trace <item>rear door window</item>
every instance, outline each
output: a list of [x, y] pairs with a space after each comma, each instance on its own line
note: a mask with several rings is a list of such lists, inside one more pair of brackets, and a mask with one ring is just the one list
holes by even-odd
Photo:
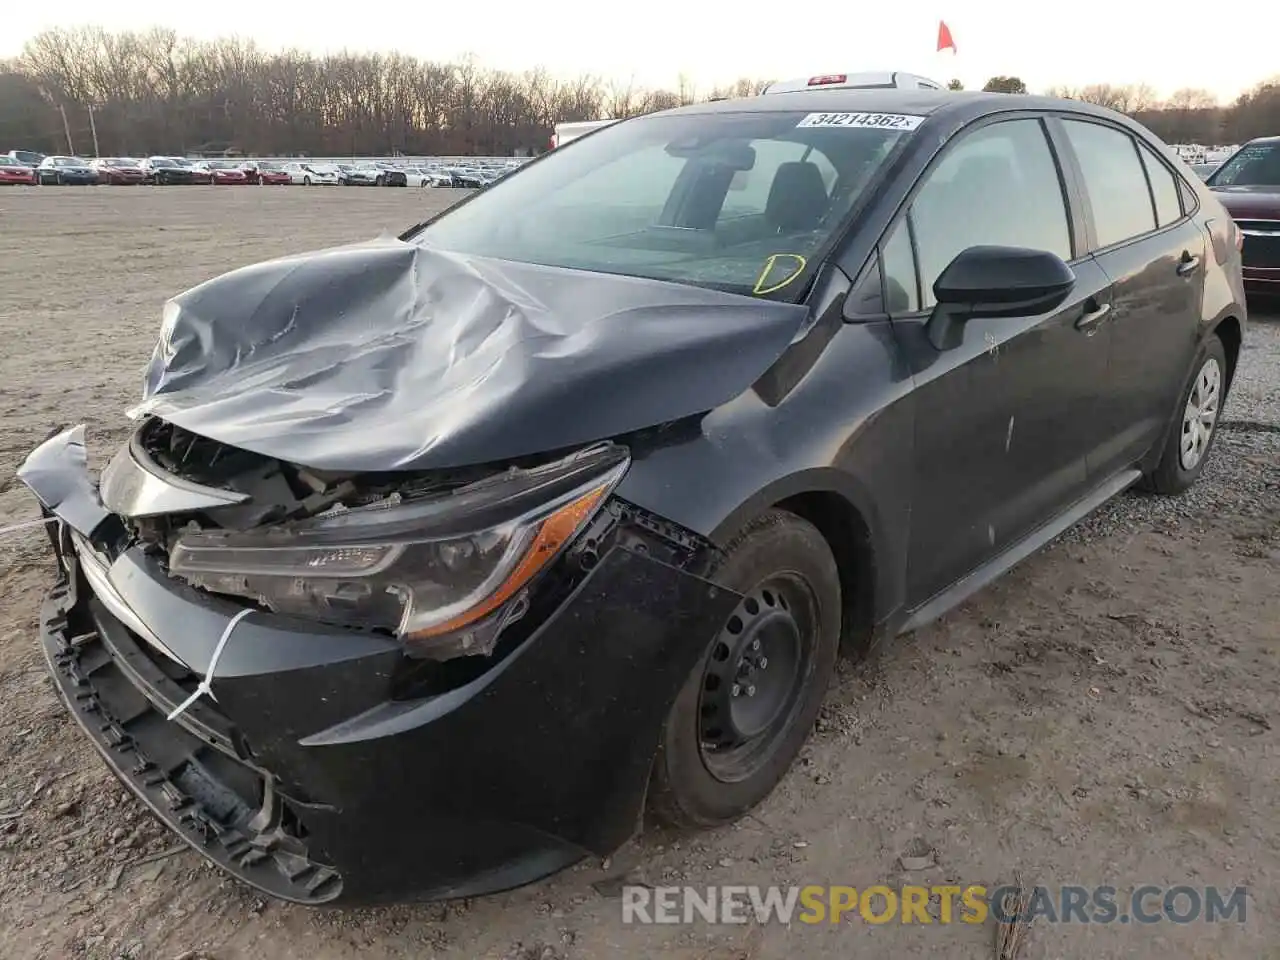
[[1075, 120], [1064, 120], [1063, 125], [1082, 169], [1094, 220], [1098, 247], [1108, 247], [1153, 231], [1157, 226], [1146, 175], [1134, 140], [1128, 133], [1097, 123]]

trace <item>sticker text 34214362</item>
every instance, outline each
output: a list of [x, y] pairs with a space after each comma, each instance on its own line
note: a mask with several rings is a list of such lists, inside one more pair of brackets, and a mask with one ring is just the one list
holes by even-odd
[[924, 117], [916, 115], [876, 113], [811, 113], [806, 116], [796, 125], [801, 128], [824, 127], [875, 129], [882, 129], [900, 131], [913, 131], [923, 122]]

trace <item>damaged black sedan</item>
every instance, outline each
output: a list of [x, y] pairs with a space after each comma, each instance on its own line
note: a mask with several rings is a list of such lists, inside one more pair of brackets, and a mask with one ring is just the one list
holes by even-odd
[[725, 824], [763, 800], [788, 770], [816, 719], [840, 648], [855, 651], [935, 618], [1135, 481], [1169, 494], [1187, 488], [1204, 468], [1246, 325], [1237, 229], [1207, 189], [1146, 130], [1109, 111], [1059, 100], [935, 91], [813, 89], [689, 107], [611, 125], [554, 151], [403, 236], [251, 265], [191, 289], [167, 304], [129, 443], [91, 480], [82, 427], [57, 432], [31, 454], [19, 473], [42, 504], [61, 573], [41, 612], [42, 641], [59, 691], [113, 771], [184, 840], [247, 884], [306, 905], [470, 896], [518, 886], [626, 842], [646, 810], [680, 826]]

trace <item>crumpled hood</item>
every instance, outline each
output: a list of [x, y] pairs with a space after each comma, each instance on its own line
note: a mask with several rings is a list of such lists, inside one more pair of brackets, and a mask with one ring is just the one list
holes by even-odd
[[747, 389], [783, 352], [804, 323], [808, 308], [665, 282], [452, 255], [398, 240], [386, 239], [270, 261], [238, 270], [191, 289], [167, 303], [161, 336], [145, 373], [144, 400], [129, 415], [155, 414], [195, 434], [316, 469], [371, 471], [441, 468], [491, 462], [583, 444], [713, 409]]

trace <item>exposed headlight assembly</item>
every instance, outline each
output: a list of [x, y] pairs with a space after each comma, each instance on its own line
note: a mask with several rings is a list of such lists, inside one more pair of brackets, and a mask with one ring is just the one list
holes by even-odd
[[625, 472], [630, 459], [625, 449], [608, 443], [537, 468], [506, 472], [438, 497], [407, 501], [388, 501], [294, 523], [247, 531], [210, 530], [180, 534], [170, 551], [170, 572], [212, 592], [252, 598], [275, 612], [361, 628], [383, 628], [396, 632], [411, 655], [431, 659], [491, 653], [501, 628], [524, 609], [524, 588], [563, 551], [596, 513]]

